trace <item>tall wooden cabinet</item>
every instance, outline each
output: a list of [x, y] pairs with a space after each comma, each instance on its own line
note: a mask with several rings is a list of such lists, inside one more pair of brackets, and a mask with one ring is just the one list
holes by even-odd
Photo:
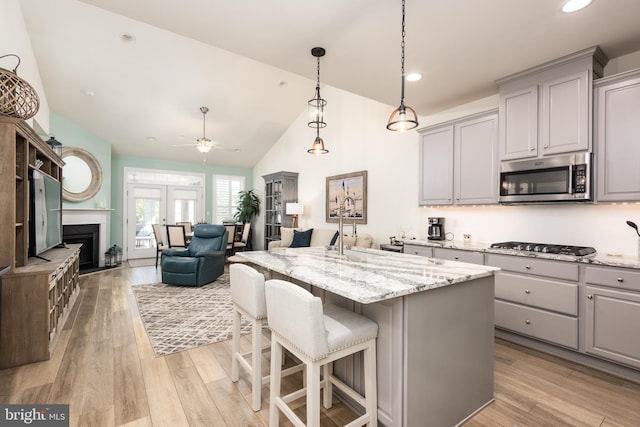
[[0, 234], [3, 238], [3, 243], [0, 247], [0, 265], [10, 266], [10, 271], [3, 276], [0, 299], [0, 369], [48, 359], [62, 326], [68, 315], [78, 294], [79, 245], [71, 245], [67, 248], [51, 249], [41, 255], [48, 260], [29, 258], [29, 168], [35, 168], [57, 180], [61, 180], [64, 162], [25, 122], [0, 118], [0, 208]]
[[298, 173], [282, 171], [262, 176], [265, 182], [265, 196], [264, 211], [265, 215], [264, 244], [266, 250], [270, 241], [276, 240], [280, 240], [280, 227], [291, 227], [292, 223], [292, 216], [285, 214], [286, 204], [297, 202], [298, 192]]

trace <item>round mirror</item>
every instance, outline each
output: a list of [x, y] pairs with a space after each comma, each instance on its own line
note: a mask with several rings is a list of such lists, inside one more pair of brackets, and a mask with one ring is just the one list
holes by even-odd
[[62, 152], [62, 158], [66, 164], [63, 167], [63, 199], [69, 201], [78, 202], [87, 200], [95, 196], [101, 188], [102, 180], [102, 170], [98, 161], [92, 154], [83, 149], [72, 147], [63, 147]]

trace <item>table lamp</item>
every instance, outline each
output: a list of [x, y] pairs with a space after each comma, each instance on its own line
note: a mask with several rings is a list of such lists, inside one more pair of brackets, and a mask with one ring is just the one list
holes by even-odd
[[301, 203], [286, 203], [286, 215], [291, 215], [293, 216], [292, 221], [292, 228], [297, 228], [298, 226], [298, 215], [302, 215], [304, 211], [303, 206]]

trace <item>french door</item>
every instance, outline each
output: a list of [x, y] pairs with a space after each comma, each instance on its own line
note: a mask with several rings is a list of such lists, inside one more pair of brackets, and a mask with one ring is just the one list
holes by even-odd
[[[201, 186], [193, 185], [178, 185], [143, 183], [130, 181], [127, 185], [126, 211], [127, 215], [125, 222], [125, 237], [128, 259], [139, 258], [148, 258], [156, 256], [156, 241], [152, 225], [157, 224], [162, 226], [179, 222], [191, 222], [193, 225], [204, 218], [203, 190]], [[166, 235], [165, 228], [161, 227], [162, 236], [161, 241], [166, 243]]]

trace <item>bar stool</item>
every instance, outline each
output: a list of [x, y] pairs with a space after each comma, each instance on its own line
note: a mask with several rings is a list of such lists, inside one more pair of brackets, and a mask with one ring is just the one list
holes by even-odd
[[[307, 427], [320, 427], [320, 391], [323, 387], [323, 404], [328, 410], [332, 405], [332, 387], [335, 386], [366, 409], [364, 414], [347, 425], [351, 427], [366, 425], [377, 426], [376, 342], [378, 327], [377, 323], [365, 317], [333, 305], [322, 305], [321, 299], [295, 284], [275, 279], [266, 281], [265, 288], [267, 313], [269, 318], [269, 326], [272, 332], [271, 345], [270, 416], [269, 427], [278, 427], [280, 410], [295, 426], [305, 425], [287, 404], [306, 395]], [[306, 365], [306, 387], [285, 396], [280, 396], [281, 383], [280, 366], [276, 361], [281, 357], [283, 346]], [[334, 361], [364, 350], [364, 368], [365, 392], [364, 397], [333, 375], [332, 365]], [[320, 370], [321, 366], [324, 375], [320, 381]]]
[[[250, 375], [252, 386], [252, 409], [258, 412], [261, 408], [261, 388], [263, 384], [269, 384], [270, 375], [262, 376], [261, 351], [269, 350], [270, 346], [262, 347], [262, 327], [267, 318], [265, 295], [265, 284], [264, 275], [244, 264], [238, 263], [229, 265], [230, 276], [231, 298], [234, 305], [232, 346], [233, 350], [232, 359], [231, 380], [236, 383], [239, 379], [239, 366], [243, 367]], [[241, 323], [242, 315], [250, 320], [252, 328], [252, 352], [240, 353]], [[283, 377], [303, 369], [305, 365], [297, 365], [280, 372]], [[245, 359], [251, 355], [251, 364]], [[284, 364], [284, 354], [279, 358]]]

